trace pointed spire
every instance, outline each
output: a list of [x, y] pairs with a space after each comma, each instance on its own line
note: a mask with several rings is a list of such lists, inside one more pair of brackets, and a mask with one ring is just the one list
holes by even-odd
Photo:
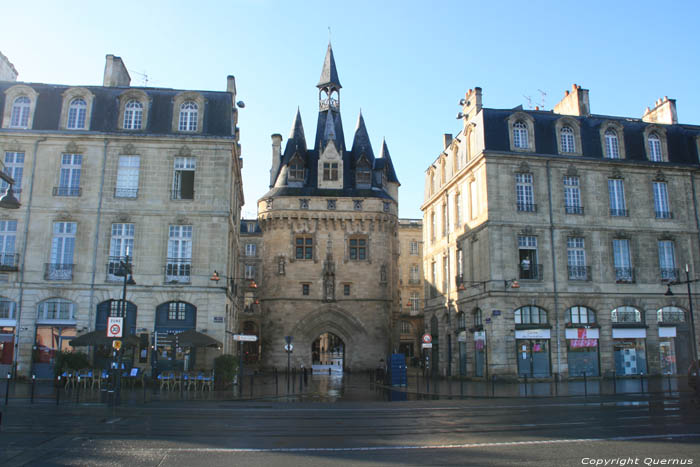
[[388, 149], [385, 138], [383, 138], [382, 145], [380, 152], [379, 158], [385, 158], [390, 160], [389, 150]]
[[370, 162], [374, 159], [374, 155], [362, 113], [360, 110], [353, 141], [352, 150], [357, 159], [363, 152]]
[[317, 85], [318, 88], [331, 87], [338, 89], [342, 88], [338, 76], [333, 53], [330, 41], [329, 42], [323, 66], [319, 82]]
[[306, 149], [306, 144], [304, 131], [300, 111], [298, 107], [292, 128], [290, 132], [289, 139], [293, 139], [295, 142], [297, 147], [305, 151]]
[[393, 165], [385, 139], [383, 139], [380, 154], [377, 160], [380, 164], [383, 163], [385, 169], [387, 174], [387, 181], [392, 182], [399, 183]]
[[328, 112], [328, 114], [324, 131], [324, 141], [335, 140], [336, 137], [335, 132], [335, 127], [332, 112]]

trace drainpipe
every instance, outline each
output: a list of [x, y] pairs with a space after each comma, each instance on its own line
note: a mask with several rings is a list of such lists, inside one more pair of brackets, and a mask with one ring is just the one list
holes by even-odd
[[92, 261], [92, 269], [90, 289], [90, 294], [88, 318], [88, 330], [93, 320], [94, 300], [97, 256], [97, 252], [99, 240], [100, 230], [101, 211], [103, 198], [106, 168], [107, 148], [110, 140], [106, 139], [104, 140], [103, 155], [103, 165], [102, 169], [99, 193], [96, 220], [96, 225]]
[[550, 162], [548, 159], [546, 163], [548, 192], [549, 210], [549, 224], [552, 267], [552, 278], [553, 290], [554, 308], [555, 324], [556, 348], [557, 370], [557, 378], [559, 377], [561, 370], [561, 359], [559, 313], [557, 278], [556, 261], [556, 249], [554, 245], [554, 231], [553, 214], [552, 201], [551, 178], [551, 171]]
[[[33, 190], [36, 168], [38, 164], [37, 157], [38, 145], [42, 142], [46, 141], [47, 137], [42, 137], [35, 141], [34, 146], [32, 171], [30, 179], [29, 196], [27, 203], [27, 208], [25, 216], [25, 222], [23, 236], [23, 244], [20, 269], [19, 272], [19, 295], [15, 331], [15, 346], [13, 360], [13, 376], [15, 380], [17, 376], [17, 364], [19, 349], [19, 345], [21, 326], [22, 307], [24, 287], [24, 275], [26, 259], [26, 255], [28, 244], [28, 236], [31, 208], [33, 196]], [[30, 356], [30, 367], [32, 364], [33, 356]]]

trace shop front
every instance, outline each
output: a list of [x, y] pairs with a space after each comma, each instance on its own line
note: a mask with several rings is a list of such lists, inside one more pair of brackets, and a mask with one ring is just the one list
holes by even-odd
[[12, 371], [12, 367], [14, 359], [15, 328], [16, 330], [15, 302], [5, 299], [0, 299], [0, 375], [3, 376]]
[[551, 329], [516, 329], [515, 333], [517, 354], [518, 372], [518, 376], [523, 377], [529, 377], [542, 378], [551, 376], [550, 350], [549, 345], [551, 334]]
[[595, 328], [579, 328], [566, 328], [567, 352], [568, 366], [569, 376], [575, 377], [588, 376], [600, 376], [599, 361], [599, 329]]
[[620, 376], [647, 374], [646, 343], [646, 328], [612, 328], [613, 348], [616, 374]]
[[[134, 335], [136, 332], [136, 325], [137, 309], [136, 305], [128, 301], [123, 302], [120, 300], [107, 300], [97, 305], [95, 327], [96, 331], [107, 333], [107, 323], [109, 317], [120, 317], [124, 318], [123, 331], [123, 336]], [[112, 348], [108, 346], [94, 346], [93, 363], [95, 367], [105, 369], [109, 368], [112, 361]], [[133, 346], [126, 346], [121, 348], [123, 353], [121, 359], [125, 368], [130, 368], [134, 361], [134, 353], [135, 351]]]
[[196, 322], [196, 307], [190, 303], [173, 301], [161, 304], [156, 309], [156, 316], [153, 340], [154, 352], [152, 363], [159, 371], [189, 371], [194, 369], [195, 359], [195, 348], [181, 346], [177, 335], [187, 330], [194, 330]]
[[35, 337], [35, 343], [33, 347], [33, 366], [32, 371], [39, 379], [49, 379], [54, 377], [54, 369], [58, 352], [72, 352], [71, 340], [76, 337], [75, 305], [70, 301], [62, 299], [50, 299], [39, 303]]
[[661, 374], [683, 374], [690, 365], [690, 356], [692, 353], [690, 336], [684, 310], [677, 307], [670, 306], [659, 309], [657, 313], [659, 344], [660, 370]]
[[485, 373], [486, 355], [486, 335], [485, 331], [481, 330], [482, 331], [474, 331], [474, 376], [479, 377], [484, 377]]

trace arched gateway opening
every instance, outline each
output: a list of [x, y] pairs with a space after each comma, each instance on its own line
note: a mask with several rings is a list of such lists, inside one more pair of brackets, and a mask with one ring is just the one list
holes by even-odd
[[325, 332], [318, 336], [313, 342], [311, 346], [311, 358], [314, 371], [326, 371], [330, 370], [336, 372], [342, 372], [344, 367], [345, 348], [345, 344], [342, 339], [333, 333]]

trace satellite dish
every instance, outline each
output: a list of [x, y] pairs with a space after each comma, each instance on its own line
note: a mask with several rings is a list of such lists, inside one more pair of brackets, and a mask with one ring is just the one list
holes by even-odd
[[243, 101], [239, 101], [235, 104], [240, 108], [245, 108], [245, 103]]

